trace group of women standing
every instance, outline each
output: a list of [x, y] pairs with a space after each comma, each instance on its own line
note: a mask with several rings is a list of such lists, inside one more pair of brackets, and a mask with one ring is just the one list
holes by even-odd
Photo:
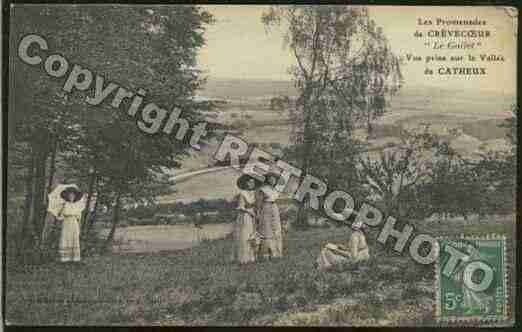
[[[279, 177], [276, 173], [267, 173], [263, 183], [259, 181], [252, 175], [244, 174], [238, 179], [237, 184], [239, 191], [237, 208], [238, 212], [235, 228], [235, 239], [237, 244], [236, 257], [240, 265], [254, 262], [258, 259], [267, 259], [283, 257], [283, 230], [287, 231], [286, 223], [282, 224], [280, 218], [279, 209], [276, 203], [279, 193], [275, 188], [278, 183]], [[365, 265], [370, 258], [369, 250], [366, 239], [367, 225], [361, 222], [354, 222], [351, 226], [351, 234], [347, 245], [328, 243], [323, 247], [316, 261], [317, 268], [324, 271], [349, 268], [360, 271], [361, 264]]]
[[[241, 175], [237, 182], [239, 190], [237, 210], [238, 214], [235, 227], [236, 259], [241, 264], [252, 263], [259, 259], [266, 259], [279, 258], [283, 256], [283, 231], [287, 231], [287, 224], [281, 222], [277, 200], [280, 194], [275, 188], [279, 180], [279, 175], [272, 173], [267, 173], [263, 183], [250, 174]], [[59, 257], [61, 262], [79, 262], [81, 257], [80, 252], [80, 224], [81, 214], [86, 206], [84, 197], [76, 185], [61, 185], [49, 194], [49, 210], [61, 224], [61, 231], [59, 243]], [[358, 270], [359, 265], [369, 260], [370, 256], [365, 234], [367, 229], [366, 225], [360, 222], [354, 222], [351, 226], [352, 230], [347, 247], [340, 244], [327, 243], [322, 249], [316, 263], [321, 270], [330, 270], [354, 265]]]
[[259, 258], [266, 259], [277, 258], [283, 256], [283, 230], [286, 230], [286, 224], [282, 225], [278, 207], [276, 203], [279, 193], [275, 188], [280, 177], [274, 173], [269, 173], [265, 175], [265, 181], [261, 182], [253, 176], [247, 174], [241, 175], [237, 182], [239, 190], [238, 201], [238, 217], [236, 222], [235, 235], [235, 239], [237, 246], [236, 257], [240, 264], [253, 263]]

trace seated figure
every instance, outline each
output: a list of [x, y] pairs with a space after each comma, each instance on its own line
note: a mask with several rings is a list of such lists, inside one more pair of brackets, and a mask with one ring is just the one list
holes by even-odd
[[347, 246], [329, 243], [324, 246], [317, 260], [318, 268], [325, 271], [330, 270], [341, 270], [349, 268], [355, 268], [358, 270], [360, 263], [370, 260], [369, 251], [364, 233], [368, 226], [360, 222], [352, 223], [352, 232]]

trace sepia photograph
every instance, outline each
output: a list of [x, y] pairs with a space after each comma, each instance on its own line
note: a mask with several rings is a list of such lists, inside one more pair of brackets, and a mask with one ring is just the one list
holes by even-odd
[[4, 199], [3, 208], [3, 326], [176, 326], [509, 327], [515, 325], [517, 226], [517, 72], [518, 8], [498, 6], [290, 5], [68, 4], [2, 4], [9, 22], [4, 45], [3, 107]]

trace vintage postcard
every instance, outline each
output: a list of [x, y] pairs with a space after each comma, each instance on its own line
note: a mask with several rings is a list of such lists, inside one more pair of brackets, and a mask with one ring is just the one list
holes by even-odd
[[516, 255], [517, 47], [518, 9], [510, 7], [490, 6], [234, 5], [12, 4], [4, 10], [9, 14], [8, 87], [5, 140], [7, 177], [4, 232], [4, 325], [9, 326], [43, 325], [152, 326], [405, 326], [494, 327], [515, 325]]

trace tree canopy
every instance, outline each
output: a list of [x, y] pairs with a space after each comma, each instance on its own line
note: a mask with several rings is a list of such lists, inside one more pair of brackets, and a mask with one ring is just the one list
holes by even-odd
[[19, 168], [18, 176], [12, 179], [11, 184], [20, 180], [22, 175], [26, 182], [26, 204], [34, 213], [28, 213], [27, 219], [33, 219], [37, 234], [42, 223], [42, 215], [45, 211], [45, 197], [46, 175], [52, 177], [57, 161], [61, 160], [60, 168], [68, 177], [85, 185], [88, 177], [92, 177], [99, 197], [104, 197], [109, 205], [119, 206], [119, 200], [126, 198], [136, 200], [152, 198], [160, 187], [151, 184], [168, 184], [161, 174], [164, 168], [178, 167], [188, 147], [187, 142], [175, 139], [174, 135], [147, 135], [142, 132], [124, 110], [128, 108], [128, 102], [123, 102], [119, 109], [112, 108], [106, 103], [91, 105], [86, 102], [86, 97], [92, 95], [92, 91], [66, 93], [62, 88], [67, 76], [56, 78], [46, 75], [43, 65], [33, 66], [26, 64], [17, 56], [18, 44], [24, 35], [37, 34], [45, 38], [49, 45], [49, 52], [62, 54], [70, 63], [79, 64], [108, 81], [115, 82], [129, 90], [140, 91], [145, 96], [143, 105], [151, 101], [169, 110], [175, 106], [182, 110], [183, 118], [193, 122], [202, 118], [194, 94], [205, 80], [197, 66], [196, 55], [205, 42], [204, 37], [205, 27], [214, 21], [209, 13], [197, 6], [157, 6], [83, 5], [57, 6], [33, 5], [12, 7], [10, 58], [11, 62], [11, 87], [9, 121], [9, 149], [10, 166]]

